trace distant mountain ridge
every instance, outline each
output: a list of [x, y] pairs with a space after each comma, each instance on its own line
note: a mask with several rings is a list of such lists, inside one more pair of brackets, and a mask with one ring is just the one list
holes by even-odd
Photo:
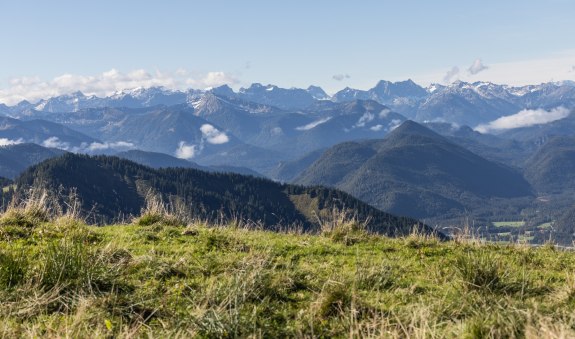
[[350, 142], [337, 145], [324, 152], [322, 156], [298, 176], [293, 182], [305, 185], [325, 185], [341, 189], [381, 209], [392, 213], [420, 218], [437, 216], [443, 214], [460, 213], [482, 200], [494, 197], [508, 198], [532, 196], [531, 187], [520, 174], [507, 167], [484, 159], [459, 146], [452, 143], [445, 138], [412, 121], [406, 121], [392, 132], [384, 139], [360, 142]]
[[358, 100], [374, 100], [412, 119], [419, 121], [437, 121], [452, 122], [473, 126], [491, 121], [499, 117], [516, 113], [522, 109], [554, 108], [558, 106], [575, 107], [575, 86], [570, 82], [550, 82], [537, 85], [517, 86], [500, 85], [487, 82], [478, 82], [470, 83], [458, 81], [448, 85], [433, 84], [425, 88], [410, 80], [394, 82], [381, 80], [372, 89], [362, 90], [347, 87], [330, 96], [318, 86], [310, 86], [306, 89], [296, 88], [283, 88], [273, 85], [264, 85], [257, 83], [241, 88], [236, 92], [226, 85], [206, 90], [189, 89], [185, 91], [156, 87], [125, 90], [106, 97], [87, 96], [80, 92], [44, 99], [34, 104], [24, 101], [15, 106], [0, 106], [0, 113], [12, 116], [26, 110], [33, 110], [49, 112], [71, 112], [89, 108], [115, 107], [138, 108], [152, 107], [158, 105], [170, 105], [189, 104], [210, 92], [219, 96], [272, 106], [286, 110], [298, 110], [307, 108], [318, 100], [330, 100], [336, 102], [344, 102]]
[[256, 177], [263, 177], [261, 174], [247, 168], [230, 166], [202, 166], [193, 162], [171, 156], [167, 154], [155, 152], [149, 152], [138, 150], [130, 150], [128, 151], [120, 152], [113, 155], [124, 159], [129, 160], [148, 167], [156, 169], [165, 168], [191, 168], [211, 172], [236, 173], [236, 174], [249, 175]]
[[525, 176], [533, 185], [536, 190], [541, 194], [546, 194], [568, 192], [575, 192], [575, 136], [570, 137], [558, 136], [550, 139], [529, 158], [525, 165]]
[[102, 142], [96, 138], [91, 137], [87, 135], [54, 122], [38, 119], [24, 121], [12, 118], [0, 116], [0, 139], [5, 139], [10, 143], [35, 143], [49, 147], [53, 147], [82, 149], [83, 148], [87, 150], [90, 144]]
[[11, 179], [14, 179], [29, 167], [48, 159], [60, 156], [65, 153], [63, 150], [47, 148], [34, 144], [29, 144], [24, 143], [5, 146], [0, 146], [0, 177]]

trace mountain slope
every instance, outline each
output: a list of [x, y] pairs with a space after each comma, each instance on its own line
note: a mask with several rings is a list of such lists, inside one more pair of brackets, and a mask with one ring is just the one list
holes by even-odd
[[533, 156], [529, 158], [525, 165], [525, 175], [527, 179], [539, 193], [543, 194], [560, 193], [575, 193], [575, 137], [554, 137], [545, 143]]
[[526, 160], [534, 152], [535, 147], [527, 143], [512, 139], [503, 138], [492, 134], [483, 134], [474, 130], [468, 126], [460, 126], [447, 123], [425, 123], [424, 126], [447, 138], [452, 142], [465, 148], [489, 160], [509, 165], [518, 168], [522, 168]]
[[87, 135], [54, 122], [37, 119], [24, 121], [7, 117], [0, 117], [0, 137], [8, 140], [31, 143], [42, 144], [48, 147], [54, 147], [72, 150], [73, 149], [87, 149], [91, 143], [98, 143], [98, 138], [92, 138]]
[[0, 147], [0, 177], [3, 177], [12, 179], [16, 177], [27, 168], [47, 159], [59, 156], [65, 153], [63, 150], [47, 148], [34, 144], [18, 144], [14, 145], [4, 146]]
[[281, 162], [273, 169], [266, 174], [273, 179], [282, 182], [286, 182], [288, 183], [300, 175], [300, 173], [313, 164], [323, 153], [326, 149], [321, 149], [312, 152], [298, 159], [294, 160]]
[[194, 114], [229, 132], [247, 144], [281, 153], [284, 159], [297, 158], [318, 149], [328, 147], [347, 140], [381, 138], [406, 118], [375, 101], [356, 101], [341, 103], [335, 103], [325, 100], [318, 101], [306, 108], [296, 112], [280, 110], [266, 105], [249, 103], [236, 99], [223, 97], [213, 93], [208, 93], [194, 103]]
[[[369, 220], [369, 228], [374, 231], [390, 235], [408, 234], [417, 221], [409, 218], [399, 218], [380, 211], [342, 192], [323, 188], [306, 188], [297, 186], [281, 185], [268, 180], [231, 174], [211, 173], [190, 169], [165, 169], [155, 170], [120, 158], [103, 156], [93, 157], [67, 154], [61, 157], [46, 161], [31, 168], [16, 180], [19, 190], [24, 190], [32, 185], [38, 185], [51, 189], [62, 187], [66, 189], [76, 188], [84, 211], [89, 213], [98, 221], [114, 219], [124, 215], [137, 214], [144, 205], [144, 195], [151, 190], [161, 194], [167, 199], [176, 200], [197, 218], [210, 220], [239, 218], [263, 223], [265, 228], [273, 228], [280, 225], [284, 227], [296, 224], [308, 229], [318, 228], [316, 216], [324, 216], [331, 213], [332, 208], [346, 208], [355, 212], [360, 220]], [[424, 232], [431, 232], [426, 226], [420, 226]]]
[[507, 167], [484, 159], [459, 146], [454, 144], [432, 131], [412, 121], [407, 121], [382, 140], [345, 143], [337, 145], [329, 149], [312, 165], [296, 178], [295, 183], [307, 185], [321, 184], [339, 188], [381, 209], [392, 213], [417, 217], [435, 217], [440, 215], [461, 213], [466, 210], [480, 207], [483, 199], [524, 197], [532, 195], [530, 186], [519, 174]]
[[149, 108], [132, 109], [128, 108], [104, 108], [86, 109], [76, 112], [50, 113], [50, 118], [69, 127], [105, 141], [104, 146], [128, 145], [142, 150], [170, 154], [200, 162], [206, 165], [222, 165], [254, 168], [255, 170], [271, 168], [279, 160], [278, 155], [273, 152], [244, 143], [227, 130], [196, 115], [194, 109], [186, 105], [175, 106], [157, 106]]

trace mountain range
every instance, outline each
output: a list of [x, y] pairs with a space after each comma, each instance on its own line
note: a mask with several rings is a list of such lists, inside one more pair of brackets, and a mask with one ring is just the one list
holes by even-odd
[[499, 220], [558, 221], [575, 202], [575, 189], [572, 184], [572, 139], [575, 135], [575, 85], [569, 82], [553, 83], [515, 87], [484, 82], [468, 83], [459, 81], [448, 85], [433, 84], [425, 88], [409, 80], [397, 82], [380, 81], [373, 88], [365, 90], [346, 88], [330, 96], [317, 85], [306, 88], [282, 88], [275, 85], [254, 84], [237, 90], [224, 86], [203, 90], [190, 89], [182, 91], [156, 87], [121, 91], [106, 97], [98, 97], [77, 92], [32, 103], [25, 101], [13, 106], [0, 105], [0, 172], [0, 176], [15, 178], [28, 167], [64, 152], [114, 155], [156, 168], [175, 167], [196, 169], [211, 172], [232, 172], [267, 177], [283, 183], [318, 184], [339, 188], [383, 210], [403, 215], [421, 218], [438, 225], [454, 224], [465, 217], [483, 224]]
[[25, 112], [36, 111], [56, 113], [61, 112], [74, 112], [84, 109], [110, 107], [141, 108], [162, 105], [169, 106], [181, 104], [190, 104], [210, 92], [220, 97], [271, 106], [288, 111], [296, 111], [307, 108], [319, 101], [346, 102], [358, 100], [374, 100], [411, 119], [422, 122], [427, 121], [455, 123], [474, 127], [494, 120], [500, 117], [514, 114], [524, 109], [550, 109], [560, 106], [571, 108], [575, 106], [575, 85], [571, 82], [554, 82], [516, 87], [485, 82], [468, 83], [457, 81], [449, 85], [433, 84], [425, 88], [410, 80], [395, 82], [381, 80], [372, 89], [364, 90], [345, 88], [331, 96], [318, 86], [311, 86], [306, 89], [292, 88], [287, 89], [272, 85], [253, 84], [246, 88], [241, 88], [236, 92], [226, 85], [206, 90], [191, 89], [186, 91], [172, 90], [160, 87], [140, 88], [118, 92], [106, 97], [88, 96], [78, 92], [42, 100], [36, 103], [24, 101], [13, 107], [0, 106], [0, 113], [15, 117]]
[[333, 147], [324, 152], [322, 156], [297, 177], [293, 182], [305, 185], [324, 185], [341, 189], [383, 210], [402, 215], [408, 215], [419, 218], [426, 218], [455, 213], [462, 213], [479, 205], [480, 201], [493, 198], [515, 198], [532, 196], [531, 186], [519, 173], [501, 164], [489, 161], [451, 142], [438, 134], [412, 121], [407, 121], [381, 140], [344, 143]]

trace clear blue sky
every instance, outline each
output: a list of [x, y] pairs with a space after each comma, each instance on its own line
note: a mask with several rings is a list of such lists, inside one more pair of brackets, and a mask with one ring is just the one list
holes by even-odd
[[[427, 1], [323, 1], [319, 0], [261, 1], [151, 1], [7, 0], [0, 3], [0, 41], [1, 45], [0, 90], [6, 96], [15, 93], [13, 79], [27, 77], [32, 82], [47, 82], [64, 74], [91, 77], [113, 69], [124, 74], [141, 69], [151, 73], [158, 71], [168, 74], [185, 69], [189, 78], [203, 78], [210, 72], [220, 72], [221, 81], [231, 81], [236, 88], [253, 82], [272, 83], [285, 87], [318, 84], [332, 92], [346, 86], [361, 88], [371, 87], [380, 79], [398, 80], [411, 78], [425, 85], [431, 82], [451, 81], [458, 77], [467, 80], [490, 80], [496, 82], [521, 83], [575, 78], [575, 0]], [[466, 69], [478, 58], [488, 68], [473, 75]], [[444, 77], [455, 66], [460, 76]], [[198, 81], [187, 82], [199, 86], [207, 82]], [[26, 86], [27, 81], [20, 81], [18, 86]]]

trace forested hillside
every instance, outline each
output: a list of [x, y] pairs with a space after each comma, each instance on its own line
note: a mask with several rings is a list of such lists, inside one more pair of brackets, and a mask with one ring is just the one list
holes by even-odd
[[431, 233], [431, 229], [410, 218], [394, 216], [376, 209], [341, 191], [319, 187], [305, 187], [279, 184], [265, 179], [226, 173], [210, 173], [194, 169], [177, 168], [153, 169], [120, 158], [103, 156], [92, 157], [81, 155], [67, 154], [61, 157], [49, 160], [32, 167], [16, 180], [19, 194], [23, 196], [29, 187], [45, 188], [52, 191], [75, 190], [81, 201], [84, 214], [96, 222], [107, 222], [138, 214], [145, 205], [145, 199], [149, 194], [160, 195], [163, 200], [197, 219], [213, 221], [222, 219], [250, 221], [269, 229], [291, 227], [311, 230], [319, 228], [322, 221], [330, 218], [333, 210], [347, 211], [361, 221], [372, 231], [394, 236], [409, 234], [416, 225], [422, 232]]

